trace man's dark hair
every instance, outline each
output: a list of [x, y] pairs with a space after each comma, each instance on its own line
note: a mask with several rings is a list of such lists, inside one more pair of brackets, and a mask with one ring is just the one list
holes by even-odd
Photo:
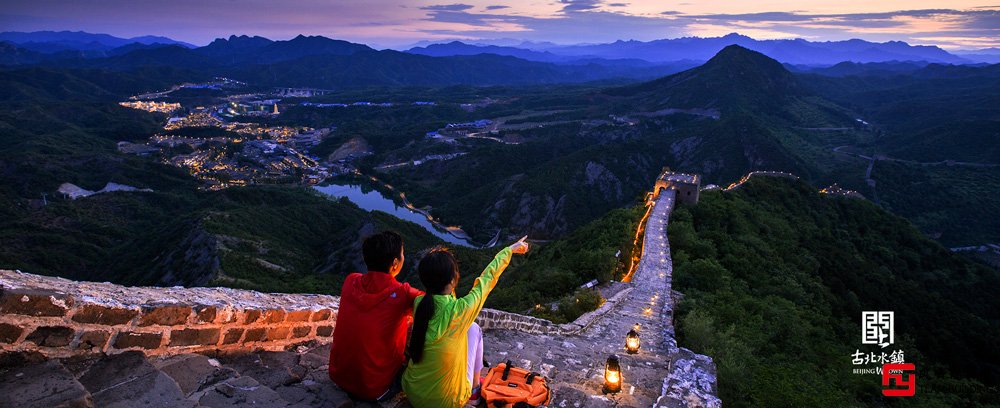
[[364, 261], [369, 271], [387, 272], [395, 259], [399, 258], [402, 250], [403, 244], [402, 238], [398, 233], [391, 231], [384, 231], [365, 238], [362, 247]]

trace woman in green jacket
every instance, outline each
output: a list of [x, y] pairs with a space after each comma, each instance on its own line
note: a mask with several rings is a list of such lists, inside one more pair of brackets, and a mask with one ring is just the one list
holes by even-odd
[[[433, 250], [422, 258], [418, 266], [419, 276], [427, 291], [427, 295], [415, 298], [414, 320], [409, 349], [411, 360], [403, 375], [402, 386], [411, 404], [416, 408], [461, 407], [470, 399], [474, 386], [478, 386], [481, 364], [468, 364], [470, 351], [482, 349], [478, 326], [470, 330], [486, 299], [509, 262], [512, 254], [525, 254], [529, 248], [524, 237], [515, 244], [500, 251], [477, 279], [469, 293], [461, 298], [455, 298], [454, 291], [460, 277], [457, 262], [452, 254], [445, 250]], [[470, 333], [474, 338], [475, 344], [470, 344]], [[482, 360], [480, 351], [477, 359]]]

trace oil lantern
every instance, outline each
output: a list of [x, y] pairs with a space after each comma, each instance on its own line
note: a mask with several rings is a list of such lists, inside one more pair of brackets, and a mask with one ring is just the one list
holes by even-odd
[[621, 391], [622, 385], [622, 376], [620, 363], [617, 355], [610, 355], [607, 360], [604, 377], [605, 379], [603, 390], [604, 394], [611, 393], [617, 393]]

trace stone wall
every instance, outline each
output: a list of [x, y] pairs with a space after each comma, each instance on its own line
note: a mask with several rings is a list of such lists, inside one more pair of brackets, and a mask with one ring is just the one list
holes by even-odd
[[561, 326], [548, 320], [503, 311], [492, 309], [484, 308], [476, 319], [476, 323], [480, 325], [483, 330], [495, 329], [508, 330], [513, 330], [531, 334], [551, 334], [556, 335], [561, 333]]
[[718, 397], [717, 388], [716, 368], [712, 359], [708, 356], [697, 354], [686, 348], [677, 348], [675, 342], [671, 347], [676, 348], [677, 353], [672, 353], [670, 364], [670, 372], [663, 382], [663, 390], [661, 396], [652, 407], [657, 408], [694, 407], [701, 408], [719, 408], [723, 405]]
[[542, 334], [564, 336], [577, 334], [611, 311], [631, 292], [633, 288], [626, 288], [607, 299], [598, 309], [584, 314], [572, 322], [564, 324], [557, 324], [549, 320], [487, 308], [481, 311], [476, 321], [484, 330], [493, 329], [512, 330], [530, 334]]
[[114, 354], [136, 349], [150, 355], [165, 355], [212, 350], [281, 350], [291, 345], [311, 341], [330, 343], [340, 298], [322, 295], [269, 294], [224, 288], [173, 288], [127, 287], [105, 283], [79, 282], [0, 269], [0, 351], [36, 351], [50, 357], [64, 357], [79, 354], [101, 353]]
[[[115, 354], [131, 350], [141, 351], [148, 355], [162, 355], [221, 350], [283, 350], [293, 345], [308, 342], [323, 344], [331, 342], [339, 305], [339, 297], [323, 295], [293, 294], [272, 294], [226, 288], [128, 287], [106, 283], [81, 282], [0, 269], [0, 351], [35, 351], [51, 357], [98, 353]], [[578, 332], [590, 315], [613, 306], [617, 296], [600, 309], [570, 324], [560, 325], [547, 320], [493, 309], [483, 309], [476, 321], [485, 329], [504, 329], [533, 334], [563, 335]]]

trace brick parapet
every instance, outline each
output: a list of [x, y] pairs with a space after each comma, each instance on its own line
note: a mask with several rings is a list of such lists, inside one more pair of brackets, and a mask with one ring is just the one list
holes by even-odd
[[[34, 351], [52, 357], [102, 353], [115, 354], [136, 349], [150, 356], [211, 351], [282, 350], [299, 343], [310, 342], [323, 344], [331, 342], [339, 307], [339, 297], [308, 294], [277, 294], [227, 288], [129, 287], [108, 283], [83, 282], [0, 269], [0, 351]], [[533, 334], [565, 335], [577, 333], [606, 312], [625, 294], [627, 289], [610, 299], [596, 311], [586, 314], [572, 323], [560, 325], [544, 319], [492, 309], [483, 309], [476, 321], [485, 329], [501, 329]]]
[[0, 351], [36, 351], [51, 357], [98, 353], [115, 354], [136, 349], [150, 355], [161, 355], [220, 350], [281, 350], [295, 344], [311, 341], [322, 344], [331, 342], [339, 303], [339, 297], [320, 295], [272, 294], [225, 288], [185, 288], [127, 287], [106, 283], [81, 282], [4, 270], [0, 270]]

